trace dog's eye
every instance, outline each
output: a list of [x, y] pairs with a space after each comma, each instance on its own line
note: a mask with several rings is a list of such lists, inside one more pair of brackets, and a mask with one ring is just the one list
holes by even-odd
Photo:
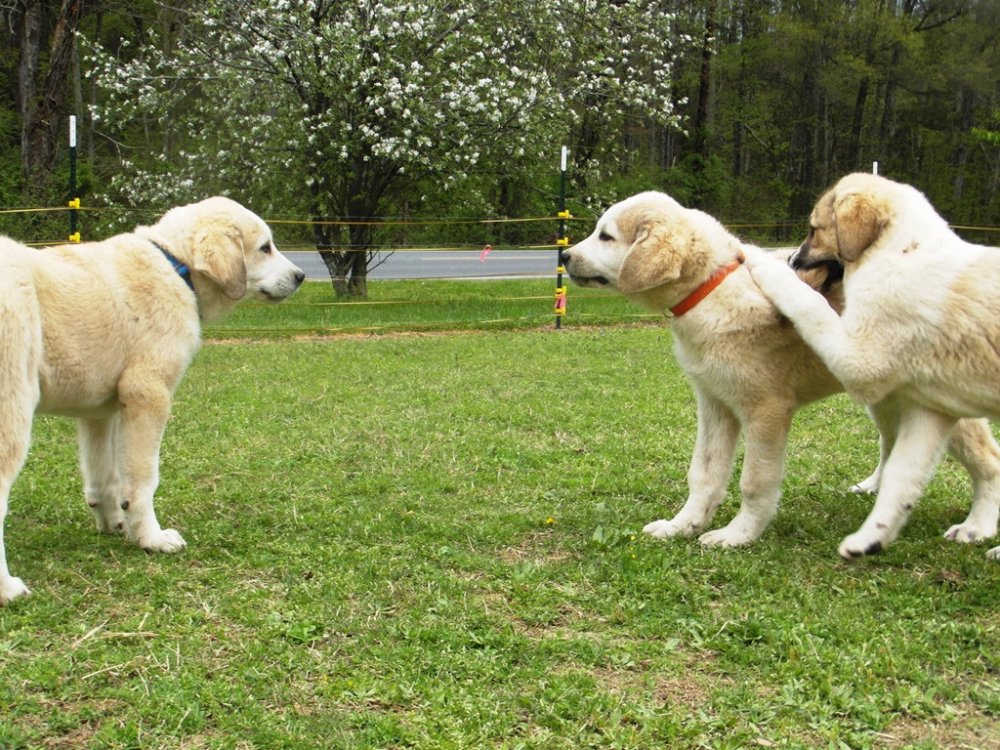
[[258, 249], [265, 254], [270, 254], [272, 251], [272, 243], [268, 242], [264, 244]]
[[599, 235], [599, 241], [606, 242], [613, 241], [614, 238], [606, 232], [601, 232]]

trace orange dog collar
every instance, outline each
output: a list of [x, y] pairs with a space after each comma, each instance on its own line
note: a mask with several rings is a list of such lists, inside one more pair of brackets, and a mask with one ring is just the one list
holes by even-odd
[[739, 252], [735, 261], [715, 271], [710, 277], [676, 305], [669, 309], [676, 318], [688, 312], [703, 300], [724, 281], [726, 277], [738, 269], [744, 262], [745, 258], [742, 252]]

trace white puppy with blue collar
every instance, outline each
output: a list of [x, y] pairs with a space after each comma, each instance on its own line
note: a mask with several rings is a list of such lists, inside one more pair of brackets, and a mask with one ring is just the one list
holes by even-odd
[[26, 458], [34, 413], [41, 412], [76, 417], [85, 497], [100, 531], [125, 534], [145, 550], [170, 553], [186, 546], [177, 530], [160, 528], [152, 502], [159, 479], [159, 449], [174, 393], [200, 344], [201, 323], [221, 318], [243, 299], [280, 301], [296, 291], [305, 275], [275, 248], [270, 229], [261, 218], [233, 200], [217, 197], [170, 210], [157, 224], [101, 241], [34, 250], [7, 238], [0, 238], [0, 606], [30, 592], [24, 583], [8, 571], [3, 538], [10, 489]]

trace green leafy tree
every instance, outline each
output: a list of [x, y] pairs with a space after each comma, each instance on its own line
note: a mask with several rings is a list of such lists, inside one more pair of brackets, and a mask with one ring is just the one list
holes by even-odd
[[[848, 171], [870, 170], [876, 161], [884, 174], [918, 185], [950, 219], [973, 223], [998, 223], [1000, 216], [997, 194], [1000, 154], [997, 144], [980, 136], [991, 129], [1000, 85], [1000, 6], [992, 0], [810, 0], [788, 3], [775, 0], [694, 0], [678, 3], [680, 29], [712, 42], [707, 66], [704, 46], [680, 57], [674, 69], [679, 92], [688, 102], [678, 108], [701, 128], [677, 140], [675, 166], [664, 173], [659, 182], [672, 190], [675, 186], [695, 204], [725, 218], [772, 222], [785, 218], [801, 223], [821, 190]], [[729, 165], [727, 176], [718, 165]]]

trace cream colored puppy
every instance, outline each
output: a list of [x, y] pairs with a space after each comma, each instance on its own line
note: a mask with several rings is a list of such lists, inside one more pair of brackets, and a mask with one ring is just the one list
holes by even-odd
[[76, 417], [85, 496], [101, 532], [123, 532], [145, 550], [175, 553], [186, 545], [178, 531], [159, 527], [152, 501], [158, 482], [159, 449], [174, 392], [200, 344], [200, 323], [221, 317], [242, 299], [282, 300], [297, 289], [305, 275], [275, 249], [267, 223], [235, 201], [218, 197], [168, 211], [157, 224], [99, 242], [34, 250], [0, 237], [0, 605], [30, 592], [22, 580], [9, 574], [2, 533], [11, 486], [25, 461], [35, 411]]
[[[671, 326], [676, 357], [692, 383], [697, 400], [697, 436], [688, 475], [689, 496], [674, 518], [654, 521], [644, 531], [658, 537], [689, 536], [703, 532], [711, 522], [726, 493], [741, 429], [745, 435], [745, 455], [740, 485], [743, 504], [729, 525], [699, 537], [705, 545], [737, 546], [756, 541], [778, 510], [787, 438], [794, 412], [802, 405], [842, 390], [839, 383], [758, 288], [739, 261], [745, 253], [764, 252], [740, 243], [709, 215], [683, 207], [665, 194], [649, 192], [636, 195], [607, 209], [591, 235], [565, 252], [568, 274], [579, 285], [615, 289], [641, 305], [673, 315]], [[985, 420], [962, 420], [952, 433], [951, 452], [969, 469], [974, 485], [973, 509], [965, 523], [949, 528], [948, 538], [966, 542], [995, 534], [1000, 496], [1000, 451]], [[840, 303], [840, 265], [835, 259], [790, 278], [836, 318]], [[882, 432], [882, 454], [887, 455], [894, 439], [897, 416], [893, 402], [881, 403], [874, 414]], [[861, 492], [877, 489], [881, 468], [854, 489]]]
[[[839, 552], [847, 559], [881, 551], [898, 536], [944, 450], [947, 436], [959, 418], [973, 416], [1000, 417], [1000, 250], [961, 241], [916, 188], [867, 173], [846, 176], [821, 197], [812, 213], [810, 235], [791, 261], [799, 269], [834, 260], [844, 263], [846, 304], [842, 317], [831, 313], [823, 298], [797, 282], [793, 269], [761, 253], [747, 253], [754, 279], [815, 350], [852, 396], [872, 406], [894, 401], [899, 407], [898, 436], [883, 470], [877, 503], [860, 529], [843, 541]], [[1000, 559], [1000, 546], [987, 554]]]

